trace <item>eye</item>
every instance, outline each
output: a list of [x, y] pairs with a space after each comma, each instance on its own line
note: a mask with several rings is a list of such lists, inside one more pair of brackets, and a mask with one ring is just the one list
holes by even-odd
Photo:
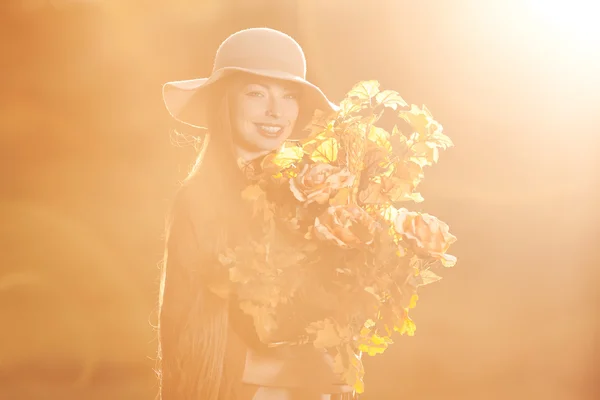
[[286, 99], [298, 99], [298, 94], [294, 93], [288, 93], [283, 97]]
[[246, 94], [246, 95], [252, 97], [264, 97], [263, 93], [259, 91], [251, 91]]

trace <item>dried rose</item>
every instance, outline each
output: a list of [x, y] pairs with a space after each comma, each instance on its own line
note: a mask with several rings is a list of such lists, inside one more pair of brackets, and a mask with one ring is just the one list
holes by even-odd
[[414, 212], [409, 211], [404, 208], [400, 208], [394, 221], [394, 228], [397, 233], [401, 235], [403, 239], [409, 243], [414, 251], [418, 254], [430, 256], [441, 261], [446, 266], [453, 266], [456, 262], [456, 257], [446, 254], [451, 244], [456, 241], [456, 237], [450, 233], [448, 225], [430, 214]]
[[322, 240], [328, 241], [332, 241], [341, 247], [347, 248], [371, 244], [374, 239], [377, 225], [375, 220], [364, 210], [356, 205], [342, 205], [340, 206], [331, 206], [320, 216], [315, 219], [314, 232], [316, 237]]
[[321, 204], [327, 203], [332, 194], [341, 188], [351, 186], [355, 177], [348, 171], [332, 165], [323, 163], [306, 164], [297, 176], [290, 180], [290, 188], [296, 199], [307, 204], [314, 202]]

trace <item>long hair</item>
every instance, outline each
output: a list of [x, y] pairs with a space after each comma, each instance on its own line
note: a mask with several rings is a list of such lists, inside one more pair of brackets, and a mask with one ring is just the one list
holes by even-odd
[[222, 241], [229, 241], [248, 224], [242, 222], [245, 215], [239, 194], [243, 179], [234, 157], [229, 116], [229, 97], [226, 92], [221, 98], [216, 97], [211, 105], [209, 127], [194, 166], [177, 193], [167, 220], [166, 245], [160, 284], [158, 333], [159, 339], [158, 369], [160, 384], [160, 396], [162, 400], [186, 400], [190, 399], [221, 400], [233, 398], [236, 375], [235, 361], [226, 357], [229, 325], [228, 302], [209, 291], [206, 286], [210, 279], [218, 279], [217, 260], [216, 256]]
[[[245, 359], [245, 348], [241, 347], [239, 339], [232, 333], [228, 301], [207, 290], [207, 283], [227, 278], [218, 267], [217, 251], [224, 245], [231, 246], [248, 236], [250, 229], [250, 211], [242, 202], [240, 193], [246, 181], [238, 166], [234, 155], [231, 122], [231, 94], [240, 89], [245, 79], [228, 79], [225, 86], [215, 89], [214, 101], [209, 107], [208, 134], [205, 138], [194, 166], [177, 193], [167, 221], [166, 246], [160, 282], [158, 336], [159, 343], [157, 364], [161, 400], [229, 400], [235, 397], [236, 386], [241, 380]], [[311, 107], [301, 107], [294, 135], [304, 128], [312, 115]]]

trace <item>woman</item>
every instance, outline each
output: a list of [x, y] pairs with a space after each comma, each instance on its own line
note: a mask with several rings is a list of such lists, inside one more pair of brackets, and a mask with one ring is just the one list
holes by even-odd
[[265, 28], [254, 28], [235, 33], [222, 43], [217, 53], [212, 74], [209, 78], [167, 83], [163, 89], [164, 102], [172, 116], [183, 123], [208, 129], [196, 164], [177, 194], [169, 220], [166, 251], [159, 301], [159, 371], [162, 400], [227, 400], [350, 399], [353, 393], [332, 373], [328, 358], [311, 346], [270, 349], [257, 338], [251, 318], [240, 311], [233, 295], [228, 292], [228, 273], [218, 263], [217, 250], [239, 244], [253, 234], [249, 211], [239, 194], [247, 182], [241, 167], [277, 148], [287, 139], [301, 133], [317, 109], [330, 113], [336, 108], [317, 87], [305, 80], [306, 64], [302, 49], [292, 38], [280, 32]]

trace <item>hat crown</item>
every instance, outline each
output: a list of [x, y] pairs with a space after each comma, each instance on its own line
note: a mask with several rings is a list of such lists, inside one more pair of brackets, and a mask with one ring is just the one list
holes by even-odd
[[213, 67], [213, 72], [228, 67], [256, 70], [270, 70], [288, 73], [303, 79], [306, 79], [306, 60], [302, 48], [293, 38], [286, 34], [270, 28], [252, 28], [237, 32], [228, 37], [220, 46], [216, 54], [215, 61]]

